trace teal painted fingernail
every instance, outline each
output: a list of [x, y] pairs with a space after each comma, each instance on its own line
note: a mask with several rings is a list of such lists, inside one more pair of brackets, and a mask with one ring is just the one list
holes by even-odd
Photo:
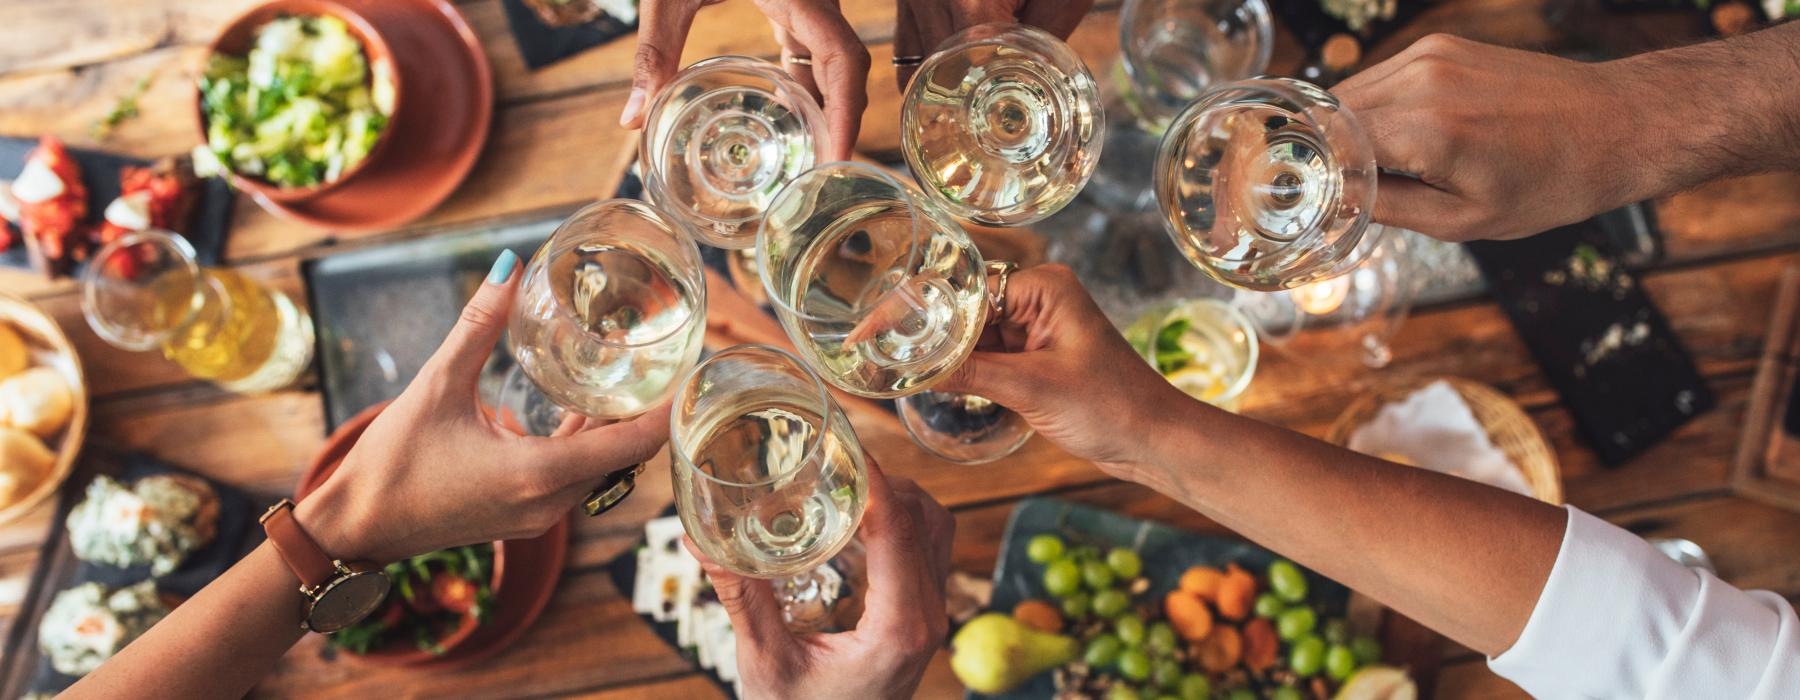
[[491, 284], [503, 284], [509, 279], [518, 261], [516, 254], [509, 249], [504, 249], [495, 261], [487, 278], [487, 282]]

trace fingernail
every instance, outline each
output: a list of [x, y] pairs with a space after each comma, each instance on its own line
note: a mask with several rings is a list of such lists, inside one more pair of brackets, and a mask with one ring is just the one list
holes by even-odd
[[621, 126], [628, 126], [637, 116], [642, 107], [645, 97], [645, 93], [643, 89], [634, 87], [623, 110], [620, 117], [620, 122]]
[[487, 279], [488, 284], [503, 284], [509, 279], [517, 263], [518, 259], [515, 253], [509, 249], [504, 249], [494, 262]]

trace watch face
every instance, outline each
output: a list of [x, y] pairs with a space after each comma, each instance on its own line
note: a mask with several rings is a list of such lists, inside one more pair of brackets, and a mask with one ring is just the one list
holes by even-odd
[[311, 608], [307, 622], [312, 631], [324, 633], [332, 632], [359, 621], [373, 612], [383, 602], [391, 584], [384, 573], [377, 571], [357, 572], [338, 580], [329, 586]]

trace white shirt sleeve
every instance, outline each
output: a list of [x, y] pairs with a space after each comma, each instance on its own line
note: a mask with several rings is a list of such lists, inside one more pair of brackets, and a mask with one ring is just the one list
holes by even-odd
[[1521, 636], [1510, 649], [1489, 661], [1490, 669], [1540, 698], [1800, 698], [1800, 625], [1793, 608], [1784, 598], [1766, 591], [1742, 592], [1707, 572], [1682, 567], [1639, 538], [1578, 509], [1569, 506], [1567, 528], [1552, 571]]

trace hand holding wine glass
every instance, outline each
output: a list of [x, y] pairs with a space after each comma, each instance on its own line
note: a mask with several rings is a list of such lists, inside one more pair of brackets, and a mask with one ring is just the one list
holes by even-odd
[[771, 581], [742, 577], [708, 560], [690, 541], [689, 548], [700, 560], [736, 630], [738, 662], [748, 698], [910, 698], [932, 656], [948, 632], [944, 601], [955, 522], [947, 511], [909, 479], [885, 477], [872, 458], [868, 458], [869, 504], [859, 535], [866, 548], [869, 586], [864, 614], [852, 632], [798, 636], [790, 631]]
[[912, 58], [920, 59], [936, 50], [945, 39], [958, 32], [977, 25], [996, 22], [1028, 24], [1044, 30], [1061, 39], [1067, 39], [1093, 4], [1092, 0], [896, 0], [897, 11], [894, 41], [897, 87], [903, 92], [920, 63]]

